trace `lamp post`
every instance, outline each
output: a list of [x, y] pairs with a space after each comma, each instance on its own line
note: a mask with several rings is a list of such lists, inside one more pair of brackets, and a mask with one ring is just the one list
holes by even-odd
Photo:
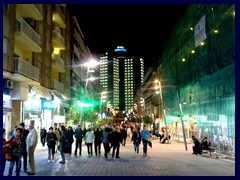
[[[95, 79], [90, 78], [92, 79], [89, 79], [89, 77], [90, 67], [94, 67], [98, 64], [95, 60], [91, 60], [87, 63], [83, 65], [87, 67], [87, 68], [86, 83], [84, 89], [84, 100], [85, 100], [87, 92], [88, 80], [93, 80]], [[84, 106], [81, 107], [80, 120], [80, 126], [82, 127], [83, 112], [83, 110]]]
[[180, 117], [182, 125], [183, 136], [184, 140], [185, 148], [186, 152], [188, 150], [187, 145], [185, 132], [184, 128], [184, 124], [182, 116], [182, 102], [180, 100], [180, 93], [178, 89], [177, 94], [178, 101], [180, 113]]
[[159, 109], [159, 117], [161, 117], [162, 115], [166, 128], [166, 133], [168, 142], [169, 144], [169, 140], [168, 129], [167, 124], [165, 116], [165, 112], [164, 107], [162, 93], [161, 83], [160, 81], [156, 79], [155, 82], [155, 83], [159, 83], [157, 84], [159, 85], [154, 88], [160, 90], [155, 92], [157, 93], [155, 94], [159, 94], [158, 95], [159, 100], [158, 98], [159, 105], [158, 107]]

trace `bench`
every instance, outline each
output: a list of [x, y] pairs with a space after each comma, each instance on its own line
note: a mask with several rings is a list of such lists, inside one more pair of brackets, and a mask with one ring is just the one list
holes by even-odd
[[202, 154], [208, 154], [209, 153], [211, 157], [213, 155], [211, 154], [215, 152], [215, 148], [211, 146], [208, 146], [208, 149], [202, 149]]

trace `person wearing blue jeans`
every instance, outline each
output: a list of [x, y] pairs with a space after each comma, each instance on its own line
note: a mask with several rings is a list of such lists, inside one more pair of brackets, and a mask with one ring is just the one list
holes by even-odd
[[142, 132], [141, 130], [141, 134], [143, 145], [143, 156], [147, 156], [147, 148], [148, 142], [150, 138], [150, 134], [149, 129], [148, 131], [146, 125], [144, 125], [143, 128]]
[[12, 176], [12, 173], [14, 168], [15, 162], [16, 164], [16, 176], [20, 176], [21, 159], [22, 157], [23, 152], [23, 148], [21, 138], [22, 130], [21, 128], [17, 128], [16, 130], [15, 137], [12, 137], [9, 142], [10, 145], [12, 149], [12, 159], [10, 161], [9, 172], [8, 176]]
[[61, 161], [58, 163], [65, 164], [65, 157], [64, 150], [66, 143], [66, 133], [65, 126], [60, 126], [60, 133], [59, 146], [59, 150], [61, 157]]
[[133, 141], [135, 154], [139, 154], [139, 146], [141, 142], [141, 134], [139, 130], [141, 129], [138, 127], [135, 129], [134, 129], [131, 141]]

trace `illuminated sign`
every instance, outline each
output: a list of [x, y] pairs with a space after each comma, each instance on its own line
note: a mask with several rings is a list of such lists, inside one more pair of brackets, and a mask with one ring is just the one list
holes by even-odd
[[28, 97], [28, 100], [23, 102], [23, 108], [26, 110], [30, 110], [41, 111], [41, 100], [34, 98]]
[[117, 49], [115, 49], [115, 52], [120, 51], [126, 52], [126, 48], [125, 50], [123, 46], [117, 46]]
[[56, 106], [55, 105], [54, 101], [50, 100], [42, 99], [42, 109], [53, 110], [54, 110]]
[[77, 105], [80, 107], [92, 107], [94, 105], [92, 103], [88, 103], [80, 102], [78, 100]]

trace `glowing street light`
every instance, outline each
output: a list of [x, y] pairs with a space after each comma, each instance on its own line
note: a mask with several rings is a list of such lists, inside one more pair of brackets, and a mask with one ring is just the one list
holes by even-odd
[[159, 84], [157, 85], [159, 86], [155, 86], [155, 89], [158, 90], [154, 93], [158, 94], [159, 100], [159, 107], [158, 105], [159, 109], [159, 119], [161, 116], [162, 115], [166, 128], [166, 133], [168, 142], [169, 144], [169, 140], [168, 129], [167, 124], [165, 116], [165, 112], [163, 102], [162, 92], [161, 83], [160, 81], [156, 79], [154, 82]]
[[[91, 59], [89, 62], [84, 64], [83, 66], [87, 67], [87, 73], [86, 82], [84, 90], [84, 99], [86, 98], [87, 90], [88, 81], [90, 81], [88, 80], [92, 81], [96, 79], [92, 77], [90, 79], [89, 76], [89, 72], [91, 72], [93, 71], [89, 69], [95, 67], [100, 63], [96, 61], [97, 60]], [[83, 110], [84, 106], [81, 106], [80, 122], [80, 126], [82, 126]]]

